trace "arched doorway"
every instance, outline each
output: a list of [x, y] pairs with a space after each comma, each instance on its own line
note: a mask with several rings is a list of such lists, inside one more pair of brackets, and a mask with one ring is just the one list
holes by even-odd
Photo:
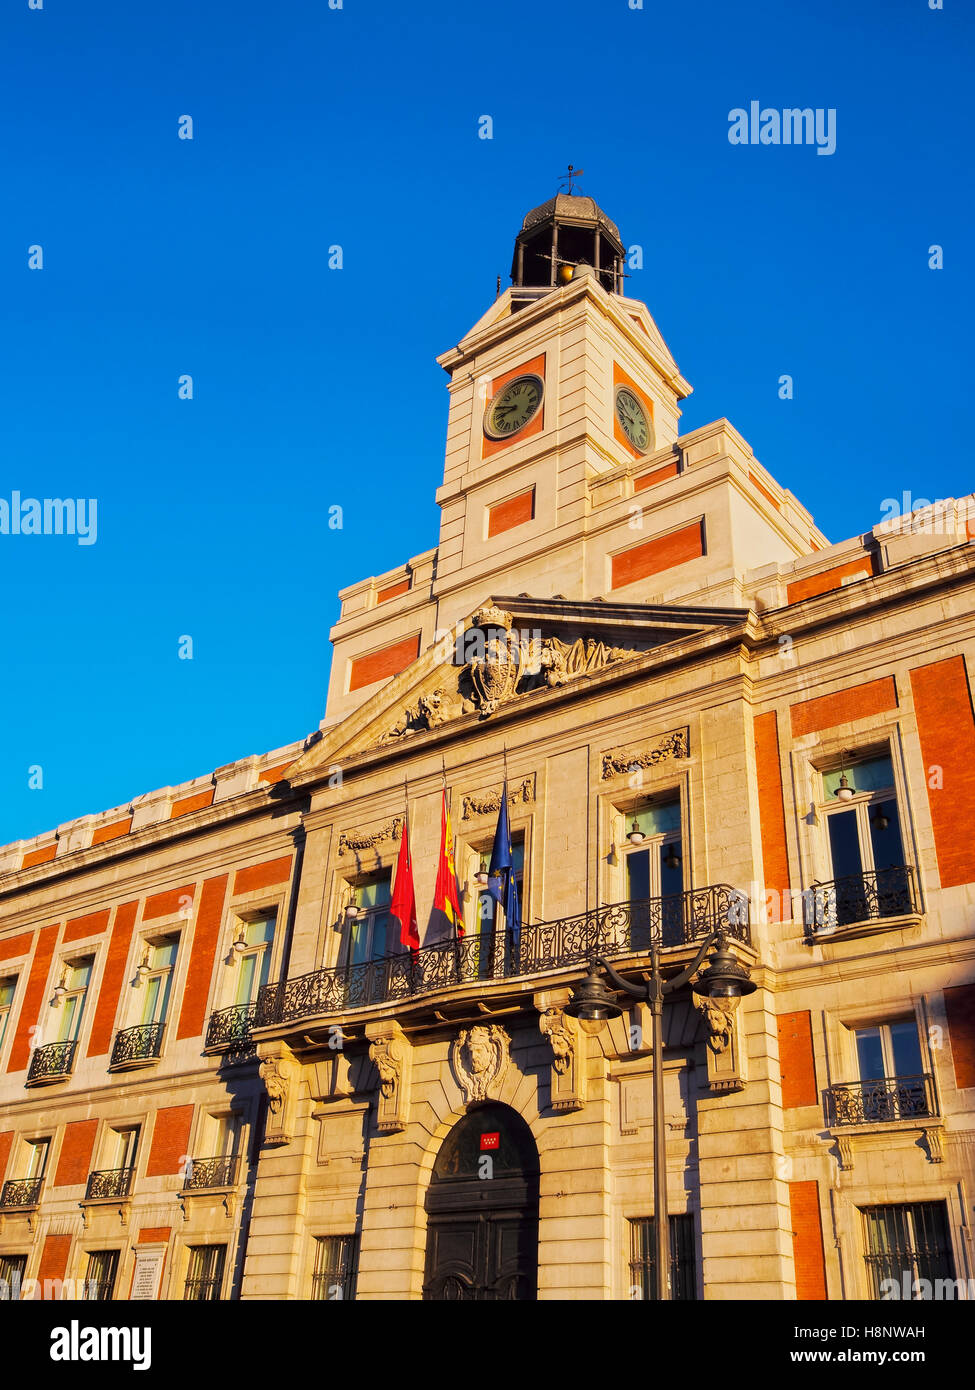
[[437, 1157], [425, 1204], [429, 1222], [423, 1299], [460, 1301], [535, 1300], [537, 1296], [538, 1215], [539, 1168], [537, 1148], [526, 1122], [510, 1107], [492, 1102], [470, 1111], [447, 1135]]

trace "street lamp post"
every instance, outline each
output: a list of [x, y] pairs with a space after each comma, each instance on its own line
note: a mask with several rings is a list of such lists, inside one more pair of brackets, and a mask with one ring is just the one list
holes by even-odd
[[644, 985], [635, 985], [621, 976], [606, 959], [596, 956], [591, 959], [589, 973], [576, 988], [565, 1012], [576, 1018], [586, 1033], [596, 1034], [606, 1021], [619, 1016], [624, 1010], [596, 971], [597, 967], [605, 971], [616, 990], [647, 1004], [651, 1013], [655, 1268], [656, 1297], [660, 1300], [670, 1299], [670, 1248], [667, 1189], [665, 1113], [663, 1090], [663, 1005], [665, 997], [689, 982], [700, 966], [708, 949], [714, 944], [715, 951], [695, 985], [697, 993], [712, 998], [739, 998], [756, 990], [746, 967], [730, 952], [723, 927], [712, 930], [704, 940], [693, 962], [677, 975], [665, 979], [660, 968], [659, 946], [652, 944], [650, 950], [650, 974]]

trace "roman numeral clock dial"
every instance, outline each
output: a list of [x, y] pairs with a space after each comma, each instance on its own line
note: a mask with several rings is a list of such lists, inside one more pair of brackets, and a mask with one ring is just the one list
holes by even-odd
[[544, 384], [540, 377], [529, 374], [514, 378], [499, 391], [489, 404], [484, 417], [483, 427], [486, 435], [493, 439], [505, 439], [522, 429], [536, 414], [542, 403]]
[[653, 447], [653, 432], [651, 423], [642, 404], [633, 391], [625, 387], [619, 387], [616, 393], [615, 408], [617, 419], [624, 434], [634, 448], [641, 452], [649, 452]]

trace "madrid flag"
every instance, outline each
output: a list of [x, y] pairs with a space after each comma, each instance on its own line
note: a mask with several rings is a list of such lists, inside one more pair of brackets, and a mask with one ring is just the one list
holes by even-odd
[[390, 906], [390, 915], [400, 923], [400, 943], [414, 952], [420, 945], [418, 932], [412, 864], [409, 844], [408, 817], [404, 822]]

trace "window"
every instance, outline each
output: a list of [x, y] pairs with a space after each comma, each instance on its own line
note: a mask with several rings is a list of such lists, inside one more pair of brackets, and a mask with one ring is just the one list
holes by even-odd
[[63, 1043], [77, 1041], [79, 1035], [87, 992], [94, 961], [90, 958], [73, 964], [65, 964], [60, 983], [65, 991], [60, 1002], [60, 1017], [56, 1041]]
[[[516, 937], [508, 928], [503, 909], [487, 889], [482, 887], [476, 895], [471, 941], [465, 952], [465, 958], [474, 977], [484, 979], [509, 973], [512, 956], [516, 946]], [[524, 835], [511, 838], [513, 879], [517, 890], [520, 919], [514, 929], [516, 934], [527, 918], [524, 864], [525, 854]], [[489, 847], [479, 855], [478, 870], [486, 874], [489, 870], [492, 851]]]
[[822, 775], [823, 795], [832, 885], [816, 926], [830, 925], [841, 926], [868, 920], [904, 915], [912, 911], [911, 877], [906, 866], [891, 757], [886, 755], [869, 758]]
[[233, 1186], [237, 1180], [241, 1120], [239, 1114], [228, 1113], [217, 1115], [207, 1115], [199, 1137], [200, 1156], [194, 1158], [187, 1174], [184, 1188], [188, 1190], [227, 1187]]
[[165, 1024], [170, 997], [172, 978], [179, 946], [179, 936], [165, 939], [156, 944], [147, 943], [144, 959], [139, 968], [143, 991], [138, 1025]]
[[26, 1254], [15, 1254], [11, 1255], [0, 1255], [0, 1301], [18, 1301], [25, 1276], [27, 1260]]
[[[630, 1251], [629, 1274], [630, 1297], [639, 1300], [655, 1300], [656, 1257], [655, 1240], [655, 1218], [630, 1219]], [[693, 1215], [670, 1215], [669, 1224], [671, 1274], [671, 1293], [674, 1300], [694, 1300], [696, 1296], [696, 1276], [694, 1252], [694, 1230]]]
[[226, 1245], [207, 1245], [190, 1247], [187, 1275], [184, 1296], [185, 1301], [219, 1301], [221, 1293], [226, 1253]]
[[856, 1029], [854, 1033], [864, 1119], [894, 1119], [929, 1114], [920, 1043], [916, 1019], [910, 1018], [871, 1027]]
[[119, 1250], [89, 1252], [87, 1268], [84, 1280], [83, 1299], [87, 1301], [102, 1301], [111, 1300], [114, 1292], [119, 1256]]
[[238, 971], [234, 1004], [240, 1006], [255, 1003], [260, 988], [268, 983], [271, 965], [272, 948], [276, 922], [276, 914], [271, 912], [247, 921], [241, 921], [237, 941], [243, 943], [243, 949], [239, 951]]
[[0, 978], [0, 1049], [2, 1049], [10, 1013], [16, 989], [17, 980], [16, 976]]
[[358, 1237], [353, 1235], [317, 1238], [312, 1288], [312, 1298], [316, 1300], [338, 1301], [354, 1299], [356, 1270], [358, 1253]]
[[391, 873], [387, 871], [365, 880], [353, 888], [349, 906], [356, 910], [356, 916], [350, 921], [347, 950], [347, 964], [354, 966], [382, 958], [395, 950], [399, 941], [396, 926], [389, 917], [389, 907], [391, 895]]
[[665, 800], [656, 800], [625, 817], [626, 829], [625, 851], [626, 894], [631, 906], [631, 945], [633, 949], [646, 949], [651, 943], [655, 929], [659, 929], [661, 945], [679, 945], [683, 939], [683, 863], [680, 801], [676, 796]]
[[911, 1204], [887, 1205], [864, 1208], [866, 1263], [873, 1299], [890, 1298], [931, 1299], [935, 1297], [934, 1280], [954, 1278], [954, 1263], [950, 1246], [946, 1208], [944, 1202], [922, 1202]]
[[26, 1164], [23, 1176], [28, 1179], [42, 1179], [45, 1175], [50, 1145], [50, 1138], [41, 1138], [26, 1142]]
[[140, 1131], [138, 1126], [108, 1129], [100, 1148], [100, 1167], [89, 1174], [85, 1200], [103, 1198], [121, 1198], [129, 1195], [136, 1160]]

